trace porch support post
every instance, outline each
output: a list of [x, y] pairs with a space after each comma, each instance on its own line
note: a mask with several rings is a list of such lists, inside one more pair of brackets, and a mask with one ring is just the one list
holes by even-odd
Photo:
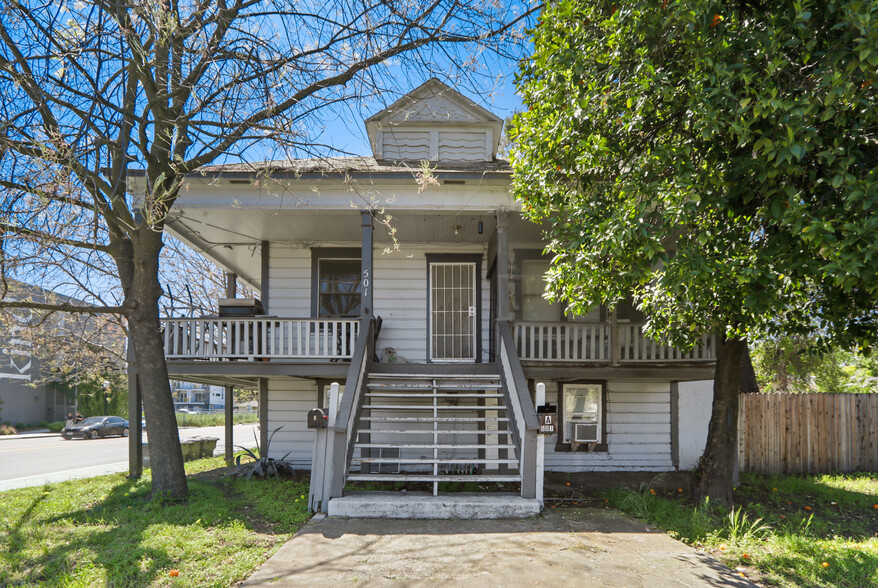
[[269, 314], [269, 284], [270, 249], [270, 245], [269, 241], [261, 241], [261, 285], [260, 292], [262, 305], [265, 313]]
[[141, 395], [136, 361], [134, 357], [132, 341], [129, 336], [127, 357], [128, 361], [128, 391], [129, 437], [128, 441], [129, 453], [129, 479], [140, 479], [143, 468], [142, 428], [141, 424], [142, 418], [142, 410]]
[[[511, 318], [509, 302], [509, 260], [508, 237], [508, 212], [503, 210], [497, 210], [497, 254], [496, 263], [497, 295], [496, 306], [498, 323], [510, 322]], [[491, 325], [494, 331], [495, 349], [500, 350], [499, 331], [498, 325]]]
[[509, 263], [507, 211], [497, 211], [497, 275], [498, 283], [497, 294], [498, 298], [497, 303], [497, 316], [499, 321], [503, 322], [507, 322], [511, 320], [511, 316], [509, 304]]
[[267, 378], [259, 378], [258, 386], [259, 398], [259, 417], [260, 439], [260, 446], [263, 452], [268, 442], [268, 382]]
[[226, 298], [235, 298], [237, 290], [237, 274], [233, 273], [225, 273], [226, 285], [226, 289], [225, 294]]
[[[233, 431], [234, 419], [233, 386], [225, 386], [224, 391], [225, 437], [225, 450], [224, 454], [227, 465], [232, 465], [233, 461]], [[225, 294], [227, 298], [236, 298], [237, 290], [237, 274], [233, 273], [226, 273], [226, 290]]]
[[234, 419], [233, 386], [225, 386], [224, 391], [225, 431], [225, 460], [228, 466], [233, 464], [233, 431]]
[[622, 339], [619, 335], [616, 309], [610, 312], [610, 333], [609, 337], [610, 341], [610, 357], [611, 365], [619, 365], [620, 361], [620, 346]]
[[365, 210], [361, 212], [362, 247], [361, 245], [361, 273], [362, 293], [361, 316], [367, 318], [372, 317], [374, 313], [373, 302], [373, 286], [374, 282], [373, 269], [373, 217], [371, 211]]

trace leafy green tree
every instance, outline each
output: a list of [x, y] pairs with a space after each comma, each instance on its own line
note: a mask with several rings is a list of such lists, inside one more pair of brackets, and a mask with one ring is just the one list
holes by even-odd
[[761, 389], [766, 392], [791, 393], [878, 393], [878, 354], [874, 348], [869, 355], [839, 348], [823, 353], [815, 352], [807, 339], [800, 337], [784, 337], [764, 339], [754, 344], [754, 355], [756, 374]]
[[648, 318], [647, 334], [684, 348], [705, 331], [719, 334], [713, 403], [707, 447], [699, 467], [696, 494], [730, 502], [741, 362], [749, 338], [784, 333], [811, 337], [817, 345], [866, 346], [875, 341], [878, 286], [878, 113], [875, 102], [878, 58], [878, 3], [848, 0], [725, 3], [705, 0], [636, 0], [629, 2], [566, 0], [548, 5], [533, 33], [534, 55], [522, 65], [518, 86], [528, 110], [516, 118], [514, 190], [531, 220], [546, 222], [554, 261], [548, 276], [550, 295], [568, 300], [577, 311], [599, 303], [614, 305], [629, 294]]

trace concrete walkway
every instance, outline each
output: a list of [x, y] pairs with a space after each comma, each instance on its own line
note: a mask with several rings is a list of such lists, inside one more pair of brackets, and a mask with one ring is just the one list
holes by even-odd
[[751, 587], [755, 585], [715, 560], [622, 513], [610, 509], [588, 508], [584, 509], [552, 509], [535, 518], [514, 520], [419, 520], [353, 519], [315, 517], [242, 585], [247, 586], [491, 586], [599, 586], [660, 588], [686, 586], [718, 586]]

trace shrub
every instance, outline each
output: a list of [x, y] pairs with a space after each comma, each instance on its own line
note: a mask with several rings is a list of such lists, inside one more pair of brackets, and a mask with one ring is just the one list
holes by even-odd
[[52, 432], [59, 432], [64, 428], [65, 424], [66, 423], [59, 421], [55, 421], [57, 422], [48, 423], [47, 428]]
[[15, 427], [5, 424], [0, 424], [0, 435], [16, 435], [17, 431]]

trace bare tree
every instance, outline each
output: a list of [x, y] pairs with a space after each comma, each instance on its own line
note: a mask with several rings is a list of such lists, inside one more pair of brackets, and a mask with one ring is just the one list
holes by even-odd
[[[159, 277], [164, 222], [187, 176], [204, 165], [247, 154], [248, 149], [283, 149], [286, 156], [315, 150], [312, 129], [342, 105], [355, 108], [362, 100], [389, 92], [412, 71], [475, 79], [487, 56], [518, 57], [521, 29], [539, 7], [473, 0], [435, 0], [431, 2], [365, 2], [334, 0], [307, 4], [290, 0], [178, 1], [174, 0], [82, 0], [72, 3], [8, 1], [0, 9], [0, 178], [4, 273], [25, 274], [50, 262], [61, 266], [72, 284], [90, 278], [118, 281], [119, 299], [96, 292], [82, 304], [42, 304], [36, 301], [4, 301], [0, 306], [115, 314], [126, 319], [141, 374], [153, 465], [153, 490], [180, 497], [187, 491], [160, 333], [159, 306], [162, 290]], [[129, 166], [143, 170], [135, 192], [129, 192]]]

